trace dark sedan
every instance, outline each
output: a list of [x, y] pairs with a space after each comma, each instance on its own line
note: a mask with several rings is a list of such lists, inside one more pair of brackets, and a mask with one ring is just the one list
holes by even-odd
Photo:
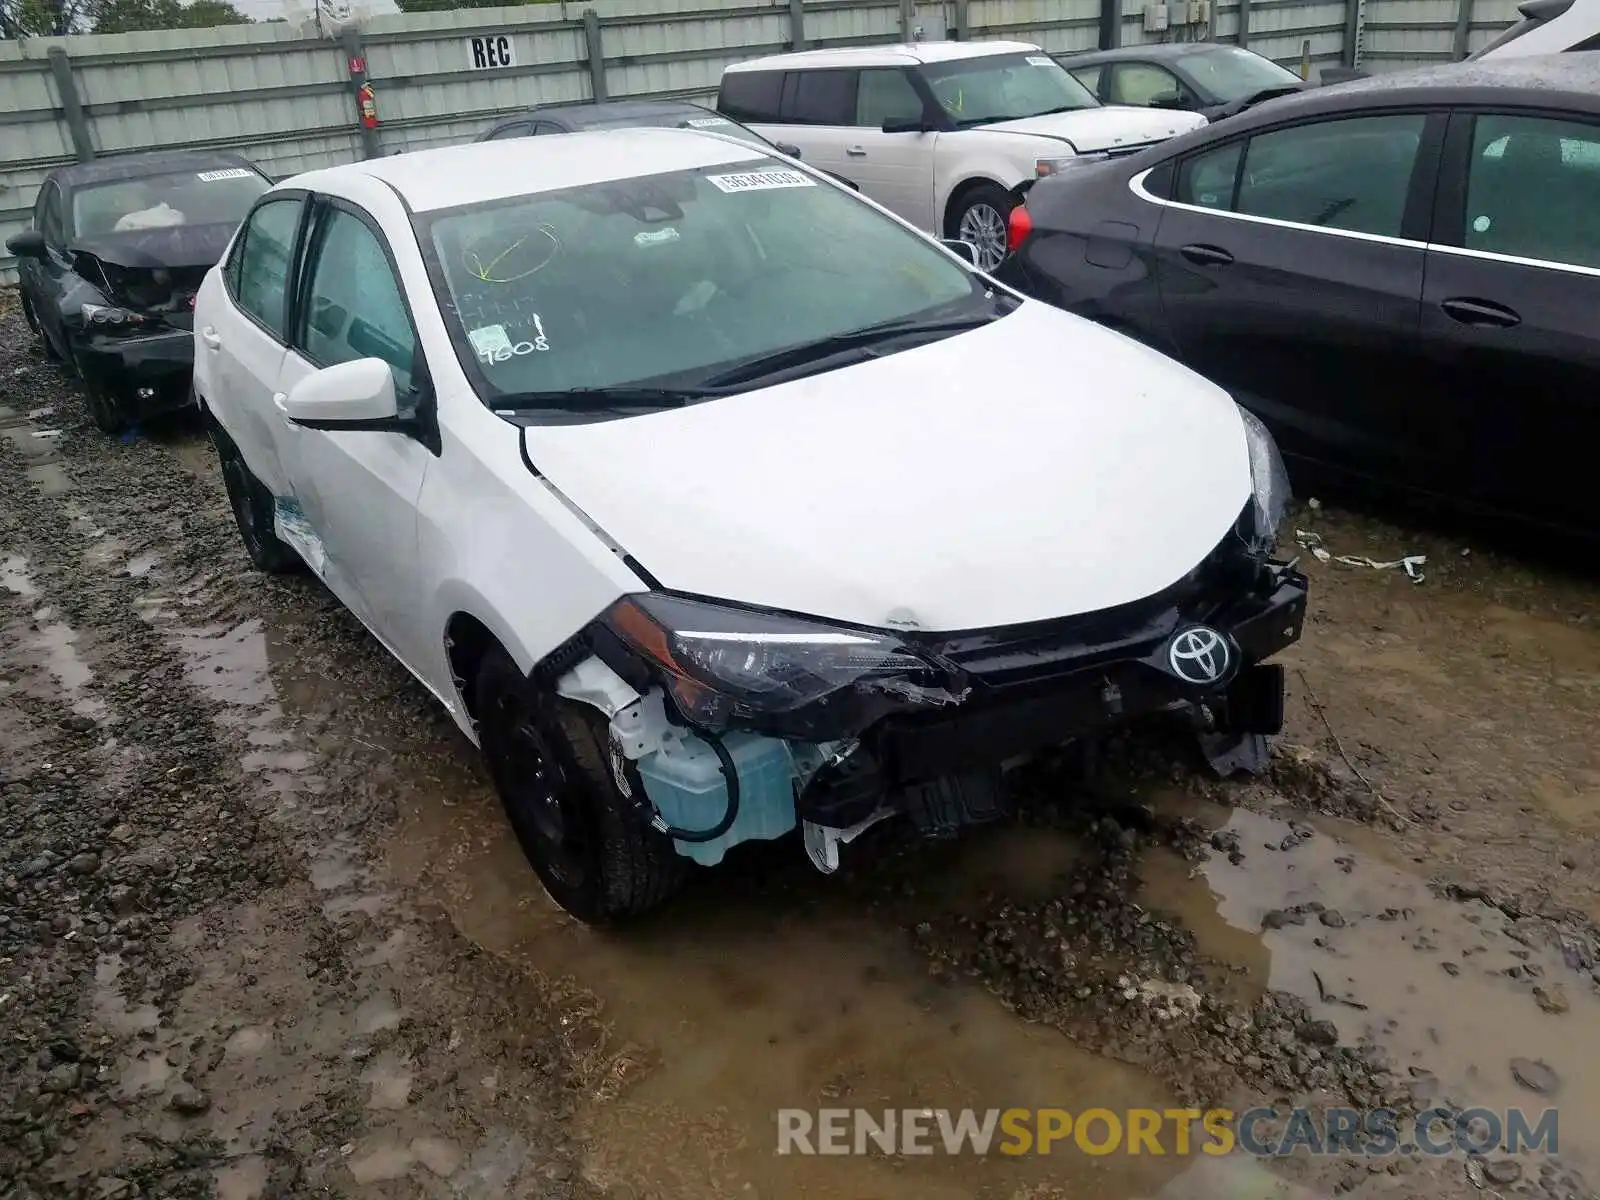
[[[694, 128], [740, 138], [768, 151], [776, 151], [791, 158], [801, 158], [801, 150], [792, 144], [775, 143], [741, 123], [693, 101], [665, 100], [579, 102], [542, 106], [500, 119], [477, 140], [485, 140], [568, 133], [609, 128], [642, 127]], [[854, 182], [832, 171], [823, 172], [854, 190], [860, 191]]]
[[1238, 46], [1218, 43], [1161, 43], [1055, 56], [1058, 62], [1106, 104], [1197, 111], [1213, 122], [1232, 116], [1267, 100], [1301, 91], [1313, 86], [1270, 59]]
[[129, 422], [186, 406], [193, 361], [193, 299], [207, 270], [219, 260], [241, 218], [271, 182], [248, 160], [221, 152], [152, 152], [103, 157], [52, 171], [38, 191], [31, 228], [8, 239], [6, 248], [17, 257], [23, 314], [49, 357], [63, 361], [83, 380], [92, 420], [105, 432], [121, 432]]
[[1594, 446], [1600, 442], [1600, 91], [1600, 52], [1447, 66], [1366, 79], [1301, 93], [1127, 157], [1087, 162], [1031, 185], [1011, 220], [1011, 254], [995, 274], [1028, 294], [1120, 328], [1218, 381], [1273, 426], [1285, 453], [1312, 465], [1446, 497], [1455, 502], [1590, 536], [1600, 534], [1600, 493], [1592, 481]]

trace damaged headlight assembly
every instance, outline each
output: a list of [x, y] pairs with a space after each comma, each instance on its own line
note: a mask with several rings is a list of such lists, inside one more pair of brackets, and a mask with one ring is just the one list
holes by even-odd
[[737, 728], [800, 741], [817, 742], [852, 737], [888, 713], [936, 709], [963, 701], [970, 689], [957, 670], [944, 668], [890, 633], [842, 626], [657, 592], [624, 596], [605, 613], [602, 624], [659, 680], [686, 722], [714, 732]]
[[1243, 406], [1238, 406], [1248, 446], [1252, 485], [1252, 499], [1241, 522], [1240, 533], [1253, 555], [1266, 556], [1275, 548], [1278, 530], [1292, 502], [1292, 493], [1288, 475], [1274, 438], [1263, 422]]

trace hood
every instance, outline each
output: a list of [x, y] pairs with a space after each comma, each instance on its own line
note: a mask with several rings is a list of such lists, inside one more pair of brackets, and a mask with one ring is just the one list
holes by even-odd
[[180, 268], [208, 268], [220, 260], [238, 223], [182, 225], [103, 234], [75, 240], [69, 248], [73, 253], [89, 255], [109, 265], [133, 269]]
[[1144, 598], [1181, 580], [1225, 537], [1252, 492], [1243, 420], [1226, 392], [1133, 339], [1031, 300], [992, 325], [851, 367], [681, 409], [590, 424], [530, 427], [525, 434], [532, 465], [667, 588], [859, 624], [952, 632], [1095, 612]]
[[1126, 148], [1162, 141], [1207, 124], [1205, 116], [1193, 112], [1117, 106], [1104, 106], [982, 125], [983, 130], [1044, 136], [1069, 141], [1078, 154]]

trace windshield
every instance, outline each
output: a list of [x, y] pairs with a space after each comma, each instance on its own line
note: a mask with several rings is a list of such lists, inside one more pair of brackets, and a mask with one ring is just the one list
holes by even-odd
[[114, 233], [182, 225], [238, 224], [254, 202], [271, 184], [254, 171], [239, 167], [220, 167], [201, 171], [177, 172], [92, 184], [74, 190], [72, 198], [72, 226], [76, 237], [89, 238]]
[[666, 113], [646, 118], [635, 117], [617, 118], [585, 124], [583, 129], [600, 129], [636, 127], [691, 128], [738, 138], [765, 151], [775, 150], [774, 144], [757, 133], [732, 120], [705, 111], [698, 114]]
[[1242, 100], [1273, 88], [1299, 88], [1303, 82], [1298, 75], [1261, 55], [1239, 47], [1217, 46], [1205, 51], [1178, 56], [1176, 67], [1190, 78], [1198, 88], [1224, 103]]
[[1094, 95], [1046, 53], [995, 55], [924, 64], [921, 70], [941, 105], [958, 126], [964, 127], [1032, 117], [1050, 113], [1100, 107]]
[[521, 393], [635, 386], [694, 386], [738, 364], [877, 324], [922, 316], [944, 317], [983, 307], [986, 288], [979, 277], [933, 245], [838, 188], [767, 157], [731, 164], [604, 182], [419, 216], [416, 225], [440, 306], [462, 362], [486, 403]]

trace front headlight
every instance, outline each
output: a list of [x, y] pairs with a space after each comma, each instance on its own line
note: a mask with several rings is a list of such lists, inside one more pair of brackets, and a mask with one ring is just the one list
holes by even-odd
[[888, 632], [860, 630], [659, 593], [625, 596], [606, 612], [603, 623], [654, 671], [687, 721], [714, 731], [739, 726], [814, 742], [854, 735], [888, 712], [953, 704], [965, 697], [966, 687]]
[[80, 307], [80, 316], [84, 324], [109, 331], [135, 327], [143, 324], [144, 320], [143, 316], [120, 307], [93, 303], [82, 303]]
[[1280, 453], [1269, 430], [1254, 414], [1240, 406], [1239, 411], [1244, 427], [1249, 453], [1253, 494], [1251, 506], [1252, 526], [1244, 535], [1253, 552], [1267, 554], [1274, 548], [1278, 529], [1292, 501], [1289, 478]]

